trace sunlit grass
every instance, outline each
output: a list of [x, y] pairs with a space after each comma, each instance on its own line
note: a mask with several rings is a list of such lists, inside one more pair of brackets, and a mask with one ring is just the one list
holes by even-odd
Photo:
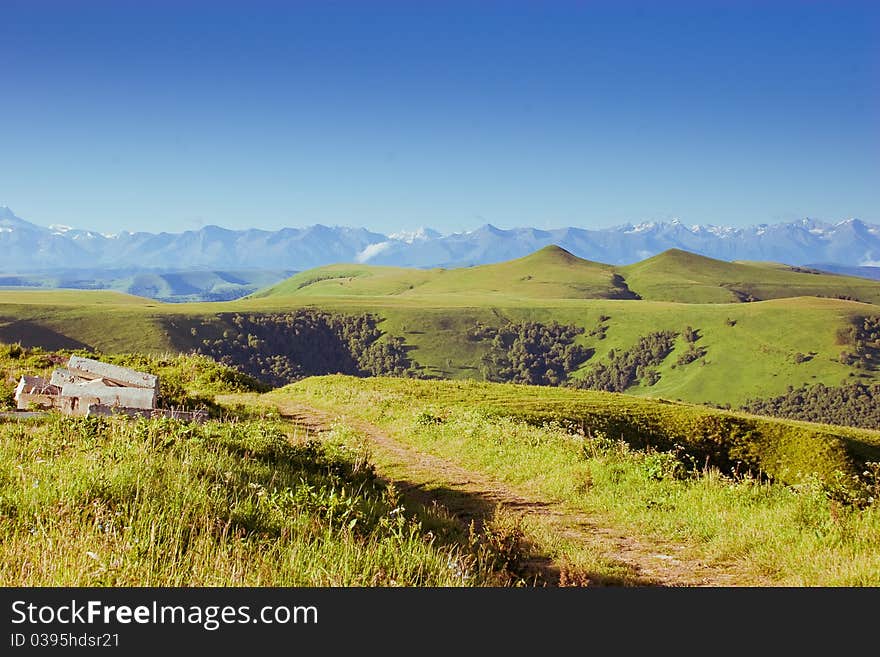
[[319, 443], [292, 435], [288, 426], [266, 421], [210, 423], [202, 427], [167, 420], [137, 421], [55, 417], [36, 424], [0, 423], [0, 584], [7, 586], [390, 586], [455, 586], [497, 583], [497, 579], [459, 544], [441, 544], [404, 510], [375, 475], [364, 454], [341, 445]]
[[[284, 404], [297, 400], [338, 412], [341, 417], [371, 421], [404, 443], [495, 478], [517, 489], [570, 506], [634, 535], [683, 545], [687, 554], [734, 573], [741, 584], [858, 586], [880, 584], [880, 514], [875, 503], [849, 505], [833, 483], [806, 475], [798, 485], [775, 484], [746, 472], [726, 471], [689, 459], [684, 451], [637, 450], [587, 426], [577, 432], [552, 420], [541, 426], [484, 411], [486, 390], [482, 388], [483, 397], [453, 403], [438, 390], [433, 400], [406, 392], [393, 381], [377, 379], [361, 383], [344, 377], [325, 377], [302, 382], [265, 396], [264, 402]], [[545, 528], [544, 543], [551, 545], [550, 529]], [[879, 490], [876, 478], [863, 481]]]

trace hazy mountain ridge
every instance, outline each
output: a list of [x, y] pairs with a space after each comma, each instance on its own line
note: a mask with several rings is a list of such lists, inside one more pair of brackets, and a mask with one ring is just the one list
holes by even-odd
[[173, 270], [148, 270], [140, 268], [122, 269], [60, 269], [35, 273], [0, 274], [0, 287], [46, 289], [111, 290], [133, 295], [151, 298], [166, 302], [223, 301], [236, 299], [281, 281], [296, 273], [291, 270], [250, 269], [242, 270], [217, 270], [205, 269]]
[[629, 224], [603, 229], [568, 227], [547, 230], [528, 227], [506, 230], [487, 224], [471, 231], [444, 235], [427, 228], [385, 235], [360, 228], [317, 225], [273, 231], [255, 229], [231, 230], [212, 225], [179, 233], [122, 232], [110, 234], [61, 226], [41, 227], [17, 217], [9, 208], [0, 208], [0, 272], [13, 273], [83, 268], [243, 269], [248, 268], [301, 270], [333, 263], [348, 262], [415, 267], [456, 267], [494, 263], [521, 257], [554, 243], [580, 257], [616, 265], [631, 264], [675, 247], [717, 259], [774, 261], [794, 265], [827, 263], [850, 268], [880, 266], [880, 226], [854, 219], [833, 223], [807, 219], [793, 222], [737, 228], [709, 225], [687, 226], [678, 221]]

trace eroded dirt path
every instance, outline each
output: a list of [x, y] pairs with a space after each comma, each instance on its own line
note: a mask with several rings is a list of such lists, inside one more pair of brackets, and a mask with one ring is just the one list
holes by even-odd
[[[626, 535], [586, 514], [567, 509], [560, 503], [525, 494], [483, 474], [468, 470], [446, 459], [419, 451], [398, 441], [376, 426], [344, 415], [320, 410], [291, 401], [277, 404], [282, 416], [311, 432], [318, 434], [329, 431], [334, 423], [343, 423], [361, 433], [394, 476], [379, 471], [380, 476], [393, 482], [405, 500], [428, 506], [434, 502], [444, 507], [465, 527], [473, 520], [477, 526], [495, 513], [497, 506], [543, 523], [557, 535], [568, 540], [586, 543], [610, 560], [627, 569], [629, 583], [650, 586], [732, 586], [742, 585], [742, 576], [686, 557], [684, 546], [668, 543], [651, 542]], [[549, 558], [538, 556], [527, 564], [541, 582], [556, 586], [560, 580], [560, 565]], [[597, 581], [591, 580], [574, 584], [614, 584], [608, 581]]]

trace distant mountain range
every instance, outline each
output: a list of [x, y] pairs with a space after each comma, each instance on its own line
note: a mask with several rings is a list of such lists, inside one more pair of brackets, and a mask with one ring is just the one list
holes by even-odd
[[629, 224], [604, 229], [564, 228], [545, 230], [534, 228], [500, 229], [488, 224], [471, 231], [446, 235], [425, 228], [407, 233], [385, 235], [358, 228], [315, 225], [303, 228], [229, 230], [212, 225], [180, 233], [123, 232], [108, 234], [62, 226], [41, 227], [17, 217], [9, 208], [0, 207], [0, 272], [25, 273], [83, 269], [204, 270], [238, 270], [249, 269], [299, 271], [327, 264], [349, 262], [416, 267], [456, 267], [494, 263], [524, 256], [553, 243], [582, 258], [618, 265], [636, 262], [673, 248], [724, 260], [756, 260], [808, 266], [824, 263], [846, 274], [877, 277], [880, 264], [880, 226], [853, 219], [832, 223], [806, 219], [793, 222], [737, 228], [702, 225], [688, 226], [678, 221]]
[[230, 270], [193, 269], [177, 271], [151, 271], [135, 268], [122, 270], [110, 269], [60, 269], [35, 273], [11, 274], [0, 274], [0, 287], [59, 289], [111, 290], [155, 299], [165, 302], [225, 301], [236, 299], [272, 285], [287, 278], [296, 272], [289, 270], [252, 269]]

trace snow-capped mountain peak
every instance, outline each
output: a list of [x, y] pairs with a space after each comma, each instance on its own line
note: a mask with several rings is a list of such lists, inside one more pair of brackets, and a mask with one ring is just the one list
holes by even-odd
[[389, 234], [389, 239], [396, 240], [410, 244], [417, 241], [425, 241], [442, 237], [442, 234], [432, 228], [424, 227], [420, 227], [413, 231], [407, 231], [405, 230]]
[[468, 231], [445, 235], [426, 227], [384, 235], [355, 227], [315, 225], [277, 230], [232, 230], [212, 225], [179, 233], [116, 232], [104, 233], [57, 224], [44, 229], [16, 216], [9, 208], [0, 207], [0, 271], [21, 273], [47, 269], [143, 267], [148, 268], [208, 267], [301, 270], [326, 264], [350, 262], [417, 267], [453, 267], [489, 263], [521, 257], [553, 243], [585, 259], [613, 264], [628, 264], [674, 248], [725, 260], [766, 260], [798, 265], [820, 262], [852, 266], [880, 261], [880, 227], [852, 217], [833, 224], [806, 217], [793, 222], [737, 227], [684, 223], [677, 218], [667, 221], [646, 221], [601, 229], [574, 227], [543, 229], [528, 227], [501, 229], [489, 223]]

